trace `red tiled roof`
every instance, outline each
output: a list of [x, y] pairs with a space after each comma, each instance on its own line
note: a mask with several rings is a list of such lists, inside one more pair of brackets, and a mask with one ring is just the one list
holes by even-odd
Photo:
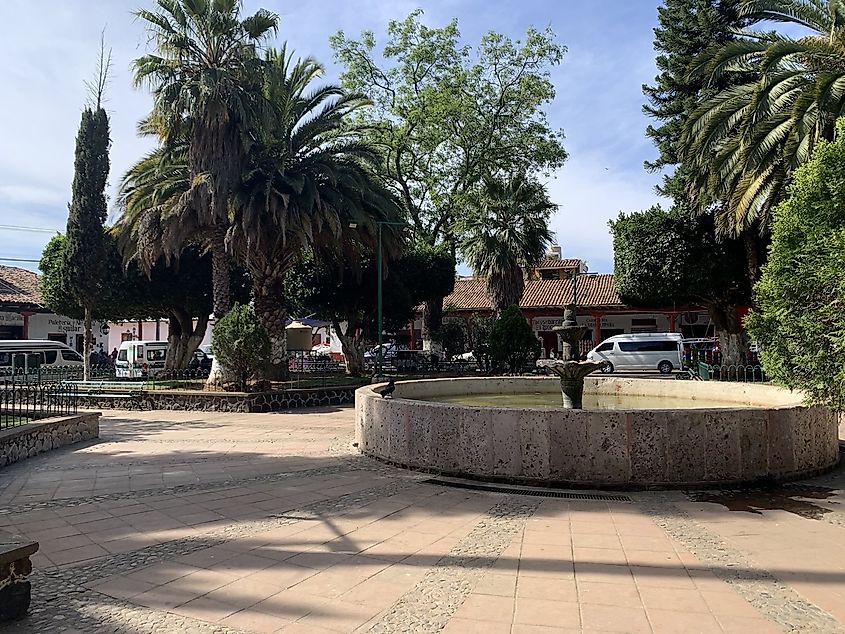
[[[527, 280], [520, 307], [524, 309], [533, 308], [561, 307], [573, 301], [573, 283], [572, 279], [560, 280], [544, 280]], [[578, 275], [577, 280], [578, 307], [620, 307], [624, 305], [619, 298], [615, 288], [612, 274], [597, 274], [593, 275]], [[491, 306], [486, 290], [486, 280], [482, 278], [465, 278], [456, 280], [453, 293], [444, 299], [444, 308], [451, 308], [455, 310], [490, 310]]]
[[539, 270], [542, 269], [580, 269], [582, 260], [574, 258], [561, 259], [559, 258], [544, 258], [535, 268]]
[[43, 304], [38, 275], [31, 271], [15, 267], [0, 266], [0, 304], [29, 305], [40, 308]]

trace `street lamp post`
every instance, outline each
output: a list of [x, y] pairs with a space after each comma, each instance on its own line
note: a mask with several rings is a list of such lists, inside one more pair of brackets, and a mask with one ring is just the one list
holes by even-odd
[[376, 221], [378, 229], [377, 270], [377, 318], [378, 340], [378, 348], [376, 372], [376, 377], [381, 377], [383, 364], [383, 268], [382, 245], [382, 227], [386, 225], [391, 226], [399, 226], [403, 227], [408, 226], [406, 222], [386, 221]]

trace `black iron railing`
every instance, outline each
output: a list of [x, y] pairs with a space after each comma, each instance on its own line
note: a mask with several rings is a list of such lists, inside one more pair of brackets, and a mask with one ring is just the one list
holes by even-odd
[[57, 416], [73, 415], [77, 413], [77, 405], [78, 389], [71, 383], [26, 383], [19, 381], [0, 381], [0, 429], [11, 427], [28, 423], [34, 420]]

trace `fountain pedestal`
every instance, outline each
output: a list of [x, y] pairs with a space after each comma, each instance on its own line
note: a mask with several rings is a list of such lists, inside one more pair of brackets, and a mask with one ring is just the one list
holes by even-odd
[[564, 361], [546, 365], [547, 369], [559, 377], [563, 403], [563, 407], [570, 409], [582, 409], [583, 403], [584, 378], [589, 374], [604, 367], [608, 362], [604, 361], [599, 362], [579, 361]]

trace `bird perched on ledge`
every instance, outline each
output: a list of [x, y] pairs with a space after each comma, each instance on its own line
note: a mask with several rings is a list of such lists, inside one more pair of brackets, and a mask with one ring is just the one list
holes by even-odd
[[378, 391], [382, 398], [392, 397], [392, 395], [396, 388], [394, 379], [390, 379], [387, 386]]

